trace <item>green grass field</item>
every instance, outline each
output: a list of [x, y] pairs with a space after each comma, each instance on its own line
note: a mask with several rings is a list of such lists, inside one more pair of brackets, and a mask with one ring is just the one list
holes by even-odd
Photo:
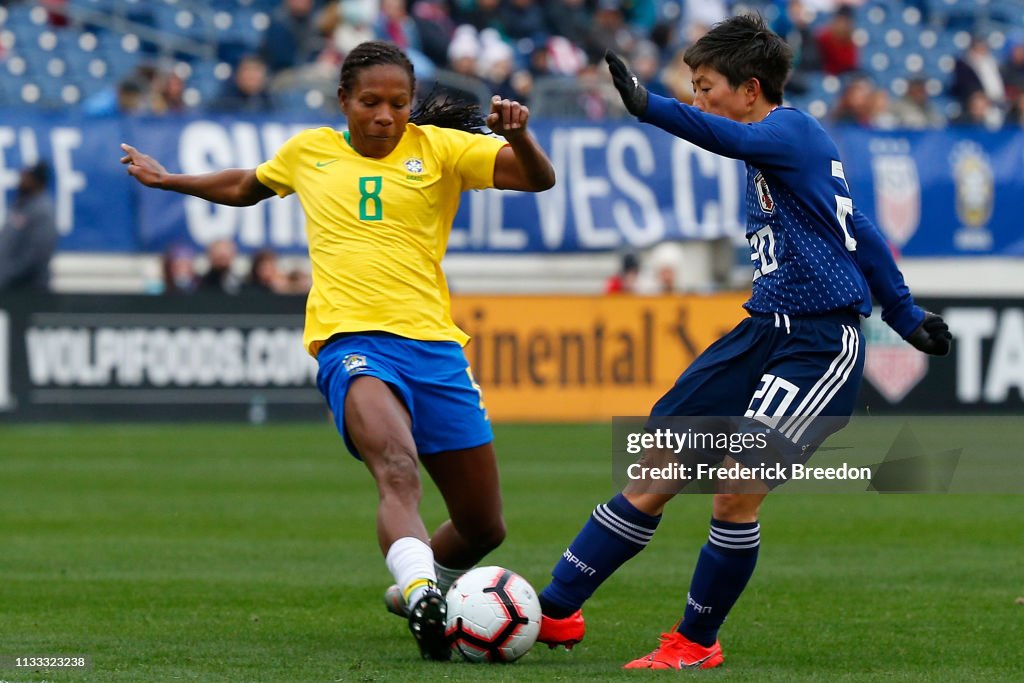
[[[347, 455], [327, 423], [283, 426], [0, 426], [0, 656], [89, 655], [93, 667], [85, 672], [2, 669], [0, 681], [498, 681], [582, 681], [667, 679], [653, 672], [621, 672], [621, 664], [648, 651], [679, 615], [697, 550], [706, 536], [710, 498], [686, 495], [673, 502], [652, 545], [608, 582], [587, 606], [588, 638], [571, 653], [536, 649], [514, 666], [422, 663], [403, 622], [384, 612], [380, 595], [390, 581], [374, 539], [375, 494], [365, 469]], [[919, 681], [1024, 680], [1024, 571], [1024, 498], [1011, 496], [779, 495], [764, 506], [760, 567], [722, 632], [726, 667], [702, 674], [713, 680]], [[554, 562], [596, 503], [611, 496], [610, 429], [604, 425], [502, 426], [497, 429], [509, 536], [490, 561], [519, 571], [541, 589]], [[440, 500], [429, 487], [423, 510], [430, 527], [442, 520]]]

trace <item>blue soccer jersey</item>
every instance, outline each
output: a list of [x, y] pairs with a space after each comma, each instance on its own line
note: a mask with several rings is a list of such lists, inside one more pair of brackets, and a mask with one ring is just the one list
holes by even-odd
[[836, 145], [815, 119], [797, 109], [778, 107], [759, 123], [741, 123], [704, 112], [670, 98], [649, 94], [647, 111], [641, 119], [716, 154], [745, 161], [747, 172], [747, 234], [754, 268], [752, 296], [745, 305], [750, 312], [808, 316], [846, 310], [869, 316], [872, 294], [882, 303], [883, 319], [905, 338], [920, 324], [923, 313], [915, 304], [882, 234], [864, 215], [854, 208]]

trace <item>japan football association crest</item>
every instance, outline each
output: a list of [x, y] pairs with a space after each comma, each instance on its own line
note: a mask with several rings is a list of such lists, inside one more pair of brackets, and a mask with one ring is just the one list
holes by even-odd
[[754, 177], [754, 182], [757, 193], [758, 200], [761, 208], [764, 213], [771, 214], [774, 212], [775, 204], [770, 192], [767, 182], [760, 172]]
[[871, 317], [863, 320], [862, 328], [866, 343], [864, 376], [877, 391], [891, 404], [897, 404], [926, 376], [928, 368], [928, 356], [916, 350], [902, 339], [878, 317]]
[[872, 166], [876, 204], [876, 213], [880, 227], [890, 241], [898, 247], [903, 247], [916, 232], [920, 224], [921, 206], [921, 191], [917, 166], [909, 151], [909, 143], [901, 140], [886, 140], [884, 148], [876, 149], [878, 142], [872, 142]]

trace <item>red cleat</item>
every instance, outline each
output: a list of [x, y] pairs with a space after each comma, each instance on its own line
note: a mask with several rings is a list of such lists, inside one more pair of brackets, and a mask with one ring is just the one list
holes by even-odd
[[540, 630], [537, 641], [546, 644], [552, 649], [560, 645], [569, 650], [584, 639], [585, 632], [585, 622], [580, 609], [569, 616], [561, 619], [556, 619], [543, 615]]
[[705, 647], [689, 640], [677, 631], [662, 635], [659, 647], [649, 654], [625, 664], [623, 669], [710, 669], [721, 665], [724, 660], [720, 644], [717, 640], [711, 647]]

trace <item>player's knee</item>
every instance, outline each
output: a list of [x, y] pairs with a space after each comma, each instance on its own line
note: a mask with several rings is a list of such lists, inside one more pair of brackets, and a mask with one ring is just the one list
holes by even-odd
[[414, 455], [401, 451], [380, 455], [378, 465], [373, 469], [381, 496], [397, 495], [407, 499], [414, 496], [418, 499], [421, 494], [421, 484], [418, 466]]
[[504, 540], [507, 532], [504, 520], [500, 515], [485, 523], [475, 523], [471, 527], [460, 532], [464, 539], [470, 543], [473, 547], [481, 551], [489, 552], [499, 547]]
[[713, 518], [721, 521], [739, 523], [747, 523], [757, 521], [761, 502], [764, 499], [760, 496], [744, 494], [725, 494], [715, 494], [713, 505]]

